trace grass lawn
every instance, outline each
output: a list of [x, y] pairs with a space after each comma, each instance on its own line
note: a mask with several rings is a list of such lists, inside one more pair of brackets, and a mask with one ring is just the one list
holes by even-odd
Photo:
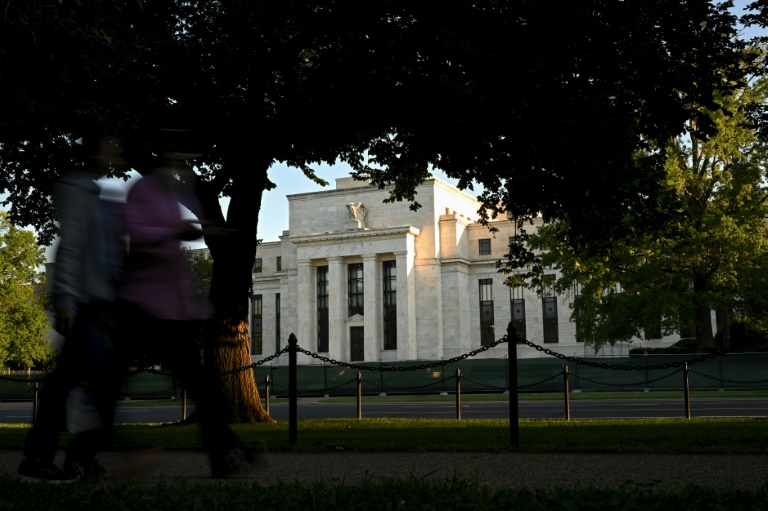
[[[328, 510], [471, 510], [484, 511], [518, 509], [528, 511], [561, 509], [578, 510], [638, 510], [671, 509], [743, 510], [764, 509], [768, 500], [768, 486], [752, 491], [726, 491], [690, 486], [677, 493], [650, 488], [614, 489], [580, 488], [573, 490], [493, 490], [460, 479], [437, 482], [398, 478], [350, 484], [346, 483], [279, 484], [272, 486], [240, 482], [139, 487], [88, 482], [60, 487], [23, 483], [9, 477], [0, 477], [0, 511], [54, 509], [60, 510], [103, 509], [173, 511], [177, 510], [238, 509], [279, 509], [285, 511]], [[651, 419], [645, 420], [555, 421], [521, 421], [519, 451], [534, 453], [560, 452], [581, 453], [649, 453], [768, 454], [768, 421], [757, 419]], [[298, 442], [294, 447], [288, 444], [288, 423], [237, 425], [235, 430], [248, 446], [278, 451], [324, 452], [328, 451], [509, 452], [509, 421], [498, 420], [400, 419], [329, 419], [299, 421]], [[116, 448], [131, 449], [159, 446], [169, 449], [201, 449], [197, 427], [169, 425], [120, 425], [116, 432]], [[25, 425], [1, 424], [0, 429], [0, 449], [19, 449], [29, 428]], [[72, 438], [65, 434], [63, 444]]]
[[[712, 419], [577, 420], [568, 422], [561, 420], [528, 420], [519, 422], [520, 452], [541, 453], [547, 452], [696, 453], [721, 454], [768, 454], [768, 420], [748, 418]], [[344, 450], [378, 452], [391, 451], [434, 452], [506, 452], [518, 450], [510, 446], [509, 420], [405, 419], [324, 419], [299, 421], [297, 446], [288, 444], [288, 422], [233, 426], [247, 445], [277, 451], [323, 452]], [[129, 449], [159, 446], [169, 449], [201, 449], [197, 427], [189, 426], [132, 424], [117, 426], [115, 448]], [[5, 424], [0, 426], [0, 449], [20, 449], [29, 426]], [[71, 436], [64, 434], [63, 443], [67, 442]]]

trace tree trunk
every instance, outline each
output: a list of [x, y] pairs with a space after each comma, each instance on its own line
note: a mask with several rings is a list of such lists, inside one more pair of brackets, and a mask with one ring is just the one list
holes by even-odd
[[[223, 237], [205, 237], [213, 262], [213, 268], [210, 298], [215, 311], [213, 317], [208, 323], [204, 352], [206, 367], [213, 384], [221, 386], [227, 397], [227, 421], [233, 423], [274, 422], [261, 405], [259, 393], [252, 368], [225, 375], [221, 373], [245, 367], [251, 365], [248, 323], [248, 303], [252, 282], [252, 268], [255, 260], [257, 243], [256, 238], [258, 215], [260, 209], [262, 194], [267, 184], [267, 166], [249, 173], [240, 172], [233, 181], [230, 204], [225, 221], [218, 202], [218, 190], [212, 187], [206, 191], [206, 183], [200, 184], [199, 193], [206, 218], [223, 224], [234, 232]], [[252, 159], [247, 166], [254, 164]]]
[[702, 351], [707, 348], [714, 348], [714, 338], [711, 319], [711, 310], [706, 298], [709, 287], [709, 283], [706, 277], [698, 276], [694, 276], [693, 281], [693, 286], [695, 310], [695, 316], [697, 351]]
[[721, 307], [717, 312], [717, 324], [719, 333], [721, 334], [722, 344], [721, 348], [726, 351], [730, 349], [730, 309], [727, 307]]

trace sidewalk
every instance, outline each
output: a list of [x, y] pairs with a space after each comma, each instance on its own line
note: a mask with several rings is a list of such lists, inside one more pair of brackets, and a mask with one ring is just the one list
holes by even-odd
[[[504, 488], [552, 489], [581, 487], [630, 488], [643, 486], [679, 492], [688, 483], [719, 489], [761, 489], [768, 480], [768, 464], [762, 455], [593, 454], [447, 453], [379, 453], [339, 452], [314, 454], [313, 453], [266, 453], [250, 472], [225, 480], [266, 485], [297, 481], [305, 483], [326, 482], [337, 484], [354, 484], [362, 480], [374, 480], [386, 478], [414, 478], [438, 481], [457, 478], [499, 489]], [[140, 485], [169, 484], [216, 484], [221, 481], [210, 479], [206, 454], [198, 451], [166, 451], [149, 449], [141, 451], [112, 451], [99, 454], [99, 462], [111, 472], [111, 480], [116, 484]], [[21, 451], [0, 451], [0, 475], [14, 476], [21, 457]], [[63, 457], [61, 452], [56, 461], [61, 462]]]

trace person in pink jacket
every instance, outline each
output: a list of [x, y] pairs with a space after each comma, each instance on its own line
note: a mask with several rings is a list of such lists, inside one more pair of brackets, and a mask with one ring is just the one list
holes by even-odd
[[[131, 354], [128, 361], [144, 356], [161, 361], [169, 367], [197, 405], [196, 415], [199, 421], [204, 445], [209, 453], [213, 477], [224, 477], [252, 462], [252, 455], [240, 445], [236, 436], [224, 421], [224, 398], [219, 389], [206, 384], [199, 346], [195, 340], [195, 326], [205, 308], [196, 303], [188, 283], [181, 242], [199, 239], [205, 232], [194, 224], [205, 225], [198, 202], [192, 193], [185, 188], [184, 181], [195, 178], [192, 170], [187, 166], [179, 138], [185, 133], [161, 132], [160, 146], [157, 151], [161, 158], [160, 164], [147, 172], [129, 191], [124, 209], [124, 222], [128, 236], [129, 248], [123, 275], [123, 283], [118, 292], [118, 301], [126, 347]], [[198, 215], [198, 220], [185, 219], [182, 215], [182, 204]]]

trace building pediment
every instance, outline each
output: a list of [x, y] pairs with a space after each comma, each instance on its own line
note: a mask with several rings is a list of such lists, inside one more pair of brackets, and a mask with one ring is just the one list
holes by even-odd
[[364, 324], [364, 316], [363, 316], [359, 314], [355, 314], [347, 319], [347, 324], [351, 326], [363, 326]]
[[295, 237], [291, 237], [290, 241], [297, 245], [305, 245], [320, 242], [329, 242], [348, 241], [363, 238], [369, 238], [373, 237], [380, 238], [400, 238], [408, 235], [417, 236], [422, 232], [419, 228], [412, 226], [400, 226], [391, 228], [377, 229], [363, 229], [351, 231], [342, 231], [319, 233], [306, 236]]

